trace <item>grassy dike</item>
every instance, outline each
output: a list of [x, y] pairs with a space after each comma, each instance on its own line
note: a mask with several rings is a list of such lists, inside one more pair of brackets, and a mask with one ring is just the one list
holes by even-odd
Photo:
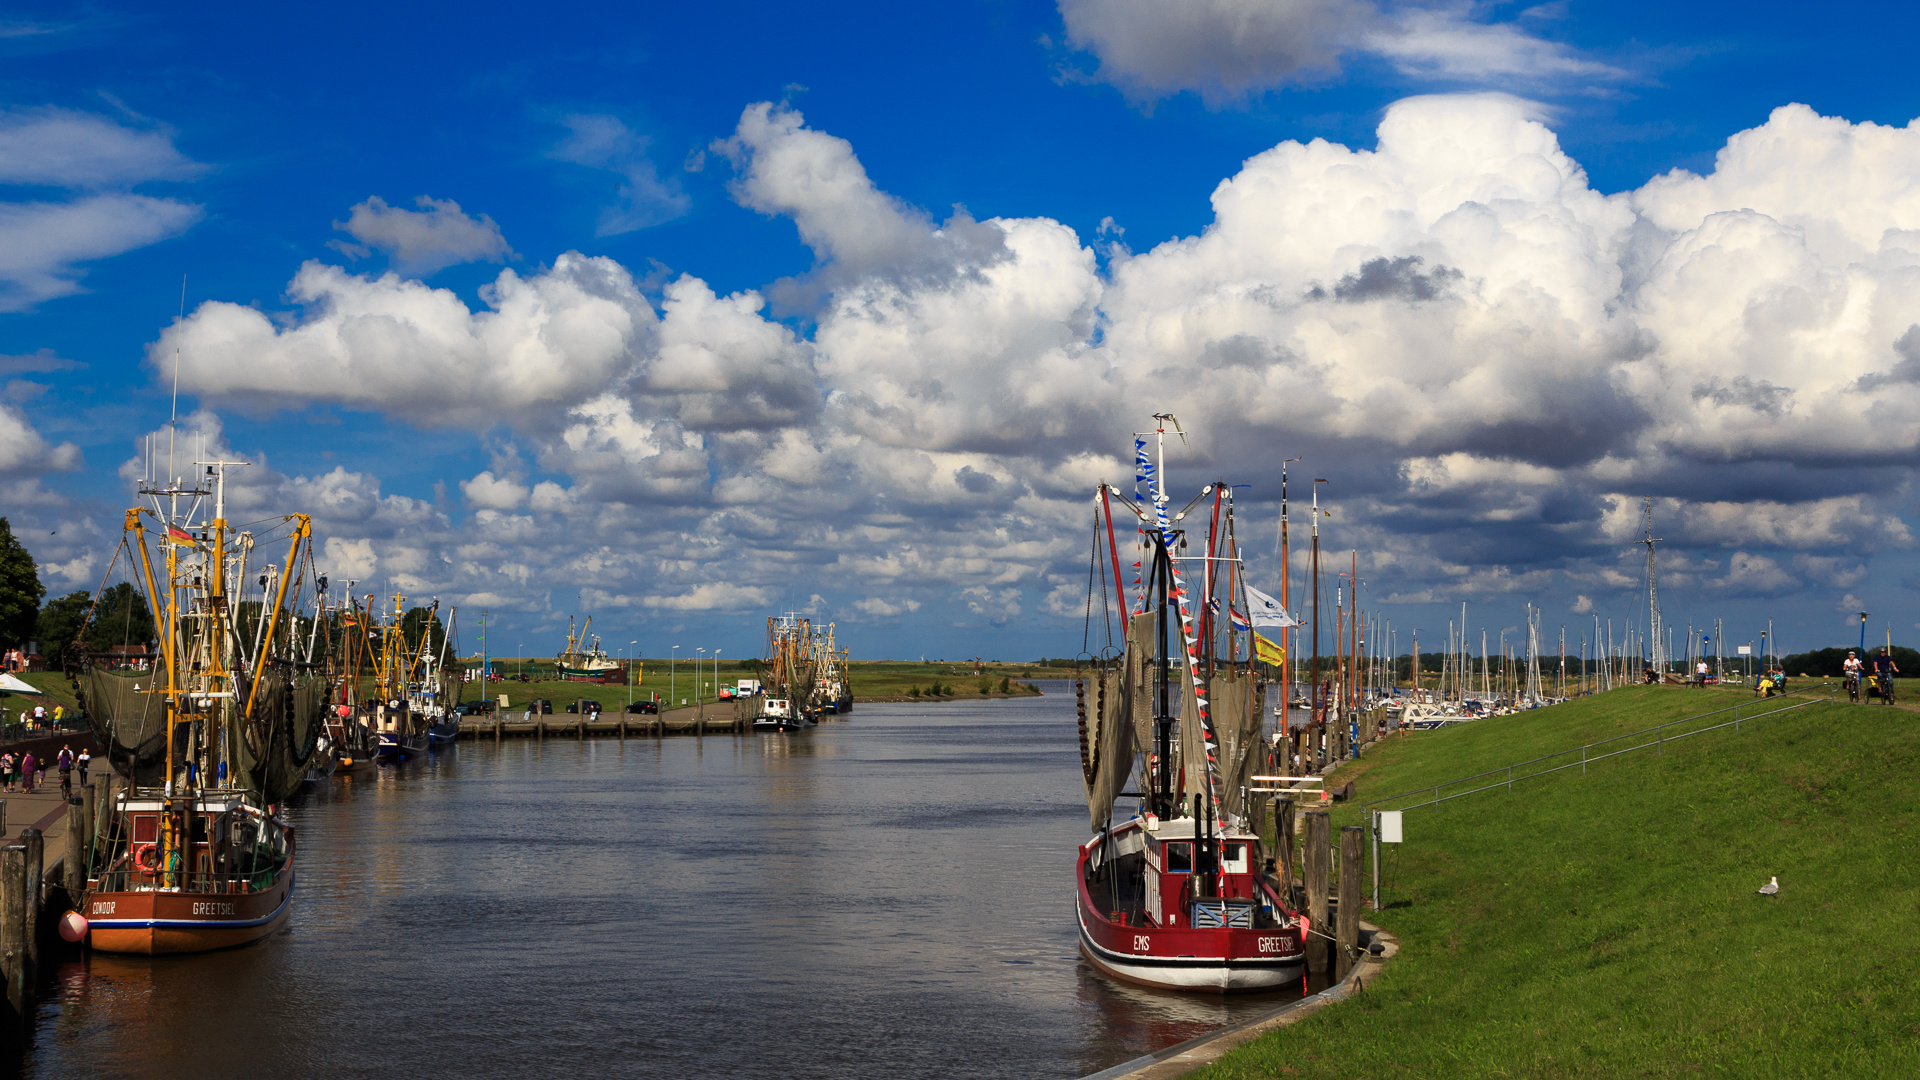
[[[1841, 701], [1760, 721], [1740, 732], [1715, 732], [1575, 771], [1406, 813], [1406, 844], [1385, 847], [1382, 912], [1367, 915], [1399, 936], [1401, 953], [1360, 995], [1240, 1048], [1192, 1076], [1209, 1080], [1260, 1077], [1883, 1077], [1920, 1074], [1920, 713]], [[1698, 713], [1751, 695], [1655, 686], [1626, 689], [1535, 712], [1390, 740], [1338, 775], [1358, 777], [1359, 798], [1386, 795]], [[1753, 891], [1773, 874], [1780, 877], [1780, 896], [1764, 899]], [[1358, 806], [1337, 808], [1334, 824], [1359, 824]]]

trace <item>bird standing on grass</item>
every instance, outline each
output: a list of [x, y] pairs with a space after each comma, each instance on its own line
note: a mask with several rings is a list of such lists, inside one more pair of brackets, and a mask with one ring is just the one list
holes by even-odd
[[1777, 876], [1773, 876], [1768, 883], [1760, 887], [1757, 891], [1758, 895], [1771, 896], [1775, 895], [1779, 892], [1779, 888]]

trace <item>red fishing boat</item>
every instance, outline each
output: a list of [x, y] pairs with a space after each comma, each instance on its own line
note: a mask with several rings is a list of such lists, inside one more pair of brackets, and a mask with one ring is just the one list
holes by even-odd
[[1082, 952], [1095, 967], [1114, 978], [1158, 988], [1226, 992], [1270, 990], [1300, 981], [1305, 961], [1298, 920], [1263, 876], [1260, 839], [1245, 829], [1223, 829], [1208, 833], [1205, 822], [1186, 817], [1165, 822], [1148, 815], [1125, 821], [1082, 845], [1079, 857], [1078, 917]]
[[[198, 952], [247, 944], [271, 933], [285, 922], [294, 885], [294, 831], [275, 814], [275, 807], [305, 781], [324, 733], [329, 660], [310, 651], [319, 627], [296, 615], [303, 591], [314, 586], [309, 517], [289, 514], [260, 536], [232, 529], [225, 517], [224, 475], [231, 462], [204, 462], [207, 488], [171, 474], [163, 483], [143, 486], [154, 507], [129, 509], [120, 552], [149, 601], [160, 659], [150, 671], [128, 672], [82, 657], [84, 708], [97, 741], [112, 763], [117, 782], [93, 832], [78, 918], [64, 932], [100, 951], [144, 955]], [[257, 548], [273, 538], [287, 541], [283, 562], [260, 562]], [[198, 516], [207, 496], [212, 496], [211, 517]]]
[[[1215, 620], [1223, 593], [1236, 616], [1245, 603], [1232, 527], [1231, 485], [1212, 484], [1170, 520], [1162, 470], [1136, 435], [1137, 482], [1147, 485], [1130, 503], [1104, 484], [1097, 494], [1092, 580], [1113, 574], [1098, 592], [1102, 609], [1114, 595], [1125, 618], [1124, 648], [1112, 645], [1094, 662], [1091, 703], [1086, 682], [1076, 684], [1083, 770], [1093, 836], [1078, 847], [1076, 877], [1080, 951], [1098, 971], [1133, 983], [1173, 990], [1227, 992], [1275, 989], [1302, 978], [1308, 925], [1264, 873], [1270, 863], [1250, 820], [1255, 814], [1247, 786], [1261, 758], [1264, 690], [1251, 635], [1238, 632], [1239, 619]], [[1113, 519], [1115, 500], [1138, 516], [1142, 548], [1134, 602], [1129, 602]], [[1186, 556], [1201, 566], [1190, 586], [1172, 552], [1194, 548], [1173, 525], [1211, 494], [1214, 510], [1202, 554]], [[1123, 791], [1135, 768], [1135, 742], [1149, 740], [1136, 791]], [[1132, 816], [1114, 821], [1114, 800], [1131, 795], [1141, 801]], [[1174, 651], [1183, 678], [1179, 714], [1173, 712]]]

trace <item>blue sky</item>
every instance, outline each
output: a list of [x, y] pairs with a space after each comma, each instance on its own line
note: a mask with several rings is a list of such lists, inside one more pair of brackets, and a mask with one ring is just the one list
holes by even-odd
[[[1474, 629], [1517, 626], [1529, 601], [1571, 627], [1632, 614], [1637, 590], [1627, 544], [1641, 495], [1655, 495], [1673, 555], [1667, 618], [1753, 627], [1771, 615], [1789, 648], [1846, 639], [1841, 612], [1864, 603], [1913, 634], [1912, 470], [1920, 298], [1904, 264], [1920, 150], [1903, 128], [1920, 110], [1905, 61], [1917, 18], [1908, 7], [1291, 2], [1066, 2], [932, 6], [496, 9], [336, 5], [311, 10], [11, 5], [0, 22], [0, 381], [0, 501], [58, 591], [95, 586], [126, 502], [136, 443], [167, 422], [170, 348], [182, 350], [182, 422], [257, 462], [244, 497], [262, 512], [313, 511], [338, 570], [493, 612], [505, 633], [544, 653], [569, 612], [594, 612], [613, 638], [751, 651], [764, 613], [792, 606], [838, 620], [859, 655], [1028, 655], [1078, 652], [1088, 489], [1101, 477], [1125, 483], [1126, 433], [1169, 402], [1208, 434], [1173, 475], [1189, 488], [1222, 473], [1251, 482], [1245, 528], [1270, 536], [1277, 456], [1330, 479], [1328, 543], [1361, 549], [1373, 607], [1427, 637], [1464, 600]], [[1315, 139], [1380, 155], [1336, 161], [1260, 154]], [[1349, 197], [1367, 184], [1415, 209], [1385, 225]], [[1211, 199], [1233, 177], [1247, 194], [1231, 216]], [[1294, 296], [1278, 309], [1234, 307], [1264, 289]], [[1467, 205], [1495, 207], [1487, 232], [1462, 225]], [[1716, 156], [1745, 131], [1744, 158], [1716, 172]], [[1700, 181], [1649, 185], [1676, 168]]]

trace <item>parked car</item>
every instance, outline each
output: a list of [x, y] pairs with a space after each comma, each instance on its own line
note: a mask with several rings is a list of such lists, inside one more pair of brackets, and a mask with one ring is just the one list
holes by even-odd
[[627, 712], [634, 714], [652, 714], [657, 715], [659, 711], [658, 703], [651, 700], [635, 700], [627, 706]]
[[[596, 715], [602, 711], [602, 706], [600, 702], [593, 700], [585, 700], [584, 705], [585, 710], [588, 715]], [[582, 708], [582, 701], [575, 701], [566, 706], [566, 713], [579, 713]]]
[[478, 716], [493, 715], [497, 703], [491, 699], [459, 703], [454, 710], [457, 715], [468, 716]]
[[529, 709], [535, 713], [541, 715], [551, 715], [553, 711], [551, 699], [534, 699], [529, 702]]

